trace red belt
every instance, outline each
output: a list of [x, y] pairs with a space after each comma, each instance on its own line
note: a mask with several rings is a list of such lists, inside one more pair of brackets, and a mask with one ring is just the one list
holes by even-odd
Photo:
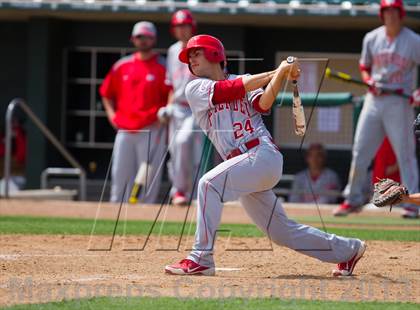
[[[259, 145], [260, 143], [260, 142], [259, 138], [256, 138], [244, 143], [241, 148], [245, 148], [245, 152]], [[240, 155], [244, 153], [240, 148], [237, 148], [233, 150], [227, 155], [227, 159], [231, 159], [232, 158]]]
[[387, 90], [388, 89], [381, 90], [379, 89], [380, 92], [378, 93], [374, 93], [376, 92], [371, 89], [368, 89], [369, 92], [375, 96], [380, 96], [397, 95], [404, 95], [404, 90], [402, 89], [398, 89], [392, 90], [392, 93]]

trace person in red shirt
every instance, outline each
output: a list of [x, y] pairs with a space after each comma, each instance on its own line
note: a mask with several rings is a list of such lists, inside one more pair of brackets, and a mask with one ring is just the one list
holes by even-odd
[[386, 136], [377, 152], [374, 161], [372, 180], [374, 185], [378, 180], [378, 179], [389, 178], [397, 182], [401, 182], [398, 164], [397, 159], [389, 140]]
[[142, 162], [148, 162], [151, 168], [151, 173], [148, 173], [144, 193], [141, 193], [139, 202], [155, 203], [160, 185], [161, 171], [157, 170], [164, 157], [166, 136], [166, 128], [162, 128], [157, 119], [157, 112], [161, 107], [166, 105], [170, 87], [165, 84], [165, 77], [166, 71], [163, 59], [153, 51], [156, 41], [157, 34], [155, 26], [149, 22], [142, 21], [135, 24], [132, 31], [131, 42], [136, 47], [136, 52], [121, 59], [115, 63], [107, 75], [100, 88], [100, 92], [105, 110], [110, 124], [118, 131], [114, 144], [112, 168], [111, 201], [116, 202], [128, 200], [135, 176]]
[[[387, 136], [383, 142], [376, 154], [374, 161], [372, 180], [372, 184], [375, 184], [379, 179], [388, 178], [400, 183], [401, 180], [397, 158], [388, 138]], [[409, 205], [412, 204], [419, 204], [418, 201], [419, 194], [417, 194], [417, 202], [410, 201], [410, 199], [404, 198], [400, 206], [404, 208], [402, 215], [403, 218], [418, 218], [418, 211], [416, 207]]]

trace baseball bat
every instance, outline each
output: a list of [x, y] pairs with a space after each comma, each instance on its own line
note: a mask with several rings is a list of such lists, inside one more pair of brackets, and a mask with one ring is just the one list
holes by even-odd
[[[365, 82], [350, 75], [339, 71], [332, 70], [331, 68], [327, 67], [325, 73], [326, 77], [331, 78], [358, 85], [363, 86], [369, 87], [370, 85]], [[389, 89], [380, 88], [381, 92], [388, 94], [396, 95], [405, 98], [410, 98], [411, 96], [400, 92], [400, 91]]]
[[292, 80], [293, 88], [293, 105], [292, 109], [294, 117], [294, 124], [295, 134], [299, 136], [304, 136], [306, 131], [306, 123], [304, 111], [298, 89], [297, 81], [295, 79], [293, 82]]
[[138, 203], [140, 193], [143, 187], [146, 183], [147, 175], [152, 173], [152, 166], [147, 162], [142, 162], [136, 175], [131, 193], [129, 199], [129, 203], [134, 204]]
[[[297, 80], [293, 80], [292, 82], [293, 86], [293, 100], [292, 111], [294, 118], [294, 130], [296, 135], [300, 136], [304, 136], [306, 131], [306, 123], [304, 111], [299, 93]], [[289, 63], [293, 63], [294, 61], [294, 57], [290, 56], [285, 60]]]
[[157, 141], [155, 145], [150, 154], [148, 161], [142, 162], [137, 172], [131, 192], [129, 199], [129, 204], [134, 204], [138, 203], [140, 194], [142, 189], [146, 184], [147, 180], [147, 176], [152, 174], [153, 168], [150, 162], [155, 157], [157, 150], [159, 146], [160, 137], [163, 132], [164, 126], [162, 125], [157, 134]]

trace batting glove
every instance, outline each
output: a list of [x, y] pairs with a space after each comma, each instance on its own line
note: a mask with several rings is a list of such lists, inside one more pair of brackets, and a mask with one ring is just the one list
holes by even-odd
[[369, 88], [369, 90], [372, 94], [376, 96], [380, 96], [382, 94], [382, 90], [381, 89], [377, 87], [376, 82], [371, 78], [370, 78], [366, 80], [365, 81]]
[[173, 110], [171, 106], [164, 106], [166, 107], [161, 107], [158, 112], [157, 115], [158, 118], [161, 123], [164, 124], [168, 123], [173, 113]]

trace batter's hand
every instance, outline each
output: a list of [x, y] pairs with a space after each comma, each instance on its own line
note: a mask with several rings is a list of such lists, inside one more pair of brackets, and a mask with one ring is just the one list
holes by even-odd
[[159, 118], [160, 123], [164, 124], [168, 123], [173, 113], [173, 110], [170, 104], [169, 106], [161, 107], [158, 112], [157, 114], [158, 120]]
[[376, 86], [376, 82], [371, 78], [367, 79], [366, 78], [365, 82], [368, 86], [369, 90], [372, 94], [376, 96], [380, 96], [382, 94], [382, 90]]
[[289, 80], [297, 80], [300, 76], [300, 65], [297, 58], [293, 58], [293, 62], [291, 63], [285, 60], [281, 62], [280, 66], [278, 68], [279, 70], [283, 71], [285, 77]]
[[414, 107], [420, 107], [420, 88], [416, 90], [412, 93], [412, 94], [410, 98], [410, 104]]

